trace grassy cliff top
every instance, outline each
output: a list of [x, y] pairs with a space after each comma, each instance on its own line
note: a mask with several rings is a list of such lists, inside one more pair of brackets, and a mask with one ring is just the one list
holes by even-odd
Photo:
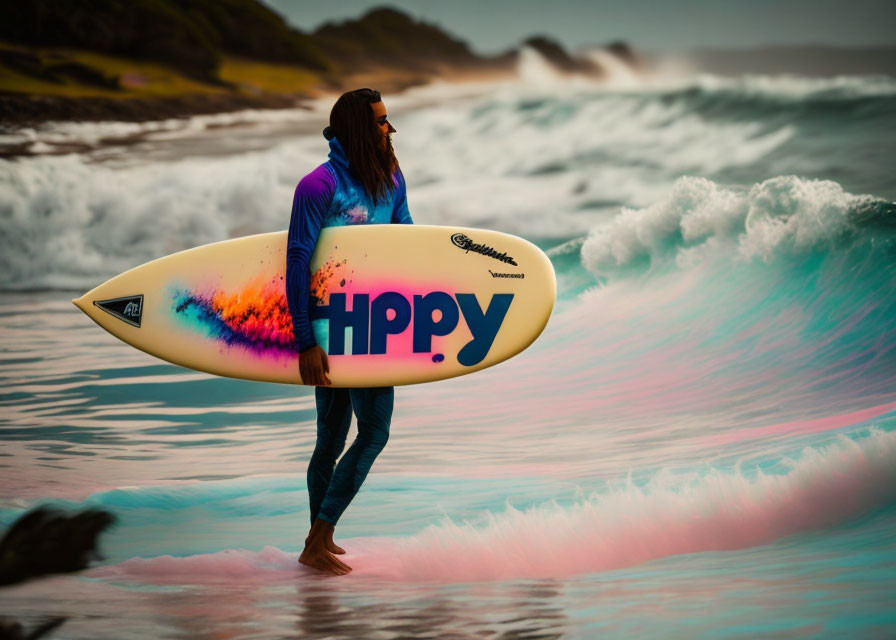
[[[516, 51], [492, 59], [475, 55], [464, 42], [438, 28], [390, 8], [375, 9], [357, 19], [327, 24], [309, 34], [289, 26], [281, 16], [257, 0], [31, 0], [21, 3], [0, 3], [0, 120], [15, 122], [52, 119], [103, 119], [104, 113], [113, 118], [148, 119], [182, 113], [220, 111], [251, 106], [289, 106], [302, 98], [367, 85], [389, 92], [424, 83], [436, 76], [455, 73], [504, 73], [513, 67]], [[554, 57], [567, 55], [559, 50]]]

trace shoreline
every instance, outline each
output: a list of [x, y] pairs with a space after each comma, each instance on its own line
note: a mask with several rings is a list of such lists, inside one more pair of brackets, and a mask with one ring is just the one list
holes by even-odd
[[435, 83], [463, 85], [514, 78], [516, 74], [508, 70], [480, 69], [444, 70], [439, 75], [429, 76], [383, 70], [353, 74], [342, 79], [338, 86], [316, 86], [312, 92], [287, 94], [267, 93], [253, 96], [240, 93], [192, 94], [154, 98], [67, 97], [0, 92], [0, 159], [87, 152], [102, 146], [130, 145], [142, 141], [151, 131], [124, 133], [92, 142], [59, 139], [43, 140], [39, 130], [53, 124], [86, 123], [123, 123], [141, 125], [204, 116], [234, 114], [249, 110], [270, 111], [313, 110], [315, 101], [330, 94], [334, 96], [350, 88], [368, 86], [376, 88], [388, 97]]
[[306, 95], [288, 95], [270, 94], [255, 96], [235, 94], [189, 94], [160, 98], [117, 98], [93, 97], [71, 98], [67, 97], [26, 94], [0, 93], [0, 130], [13, 131], [23, 128], [37, 126], [50, 122], [147, 122], [173, 118], [233, 112], [249, 109], [278, 109], [301, 108], [310, 97]]
[[288, 94], [267, 93], [255, 95], [236, 93], [186, 94], [154, 98], [135, 97], [80, 97], [0, 92], [0, 132], [12, 133], [23, 128], [34, 127], [53, 122], [121, 122], [140, 123], [194, 116], [228, 113], [251, 109], [265, 109], [269, 110], [306, 108], [309, 101], [328, 93], [337, 94], [355, 87], [370, 86], [386, 94], [398, 94], [410, 89], [438, 82], [461, 84], [514, 77], [512, 70], [462, 70], [434, 75], [427, 75], [378, 71], [354, 74], [343, 79], [338, 86], [316, 86], [312, 92]]

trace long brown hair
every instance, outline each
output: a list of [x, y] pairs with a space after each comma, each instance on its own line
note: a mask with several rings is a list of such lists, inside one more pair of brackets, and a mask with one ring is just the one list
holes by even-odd
[[382, 135], [376, 122], [370, 105], [382, 101], [380, 92], [367, 88], [345, 92], [336, 102], [330, 113], [330, 125], [325, 131], [325, 135], [334, 135], [341, 145], [348, 159], [350, 168], [359, 180], [370, 198], [376, 202], [383, 201], [394, 189], [393, 174], [399, 167], [389, 138], [384, 148], [381, 143]]

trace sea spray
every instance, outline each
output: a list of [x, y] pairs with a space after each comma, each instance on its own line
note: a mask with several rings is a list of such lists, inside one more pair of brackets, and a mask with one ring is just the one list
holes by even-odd
[[672, 260], [679, 266], [691, 265], [703, 258], [721, 254], [745, 262], [755, 259], [768, 261], [777, 255], [797, 256], [815, 250], [835, 249], [844, 240], [858, 236], [860, 240], [869, 240], [877, 230], [871, 224], [877, 219], [896, 218], [896, 207], [881, 199], [866, 195], [849, 195], [838, 184], [828, 181], [805, 180], [795, 176], [782, 176], [764, 181], [747, 189], [724, 187], [704, 178], [686, 177], [677, 180], [667, 197], [643, 209], [624, 209], [609, 222], [594, 228], [581, 248], [583, 262], [588, 269], [600, 275], [615, 268], [624, 267], [647, 260], [651, 265]]
[[[846, 195], [868, 193], [883, 199], [896, 197], [888, 162], [891, 145], [882, 131], [892, 131], [896, 83], [884, 78], [813, 79], [755, 77], [734, 80], [708, 77], [623, 90], [586, 82], [559, 93], [553, 88], [511, 83], [477, 91], [433, 87], [434, 101], [425, 91], [400, 99], [402, 128], [396, 147], [408, 180], [412, 213], [418, 222], [492, 228], [529, 237], [562, 241], [585, 234], [625, 209], [661, 206], [681, 176], [700, 176], [713, 182], [720, 193], [792, 174], [835, 182]], [[314, 123], [325, 124], [325, 111], [317, 103], [310, 112], [254, 112], [140, 124], [118, 123], [52, 124], [3, 137], [11, 144], [32, 141], [38, 155], [0, 161], [0, 289], [89, 287], [129, 267], [181, 249], [245, 234], [283, 229], [287, 224], [292, 193], [299, 179], [325, 159], [326, 147]], [[242, 138], [268, 141], [246, 149], [227, 145]], [[294, 120], [302, 125], [293, 135], [287, 125]]]

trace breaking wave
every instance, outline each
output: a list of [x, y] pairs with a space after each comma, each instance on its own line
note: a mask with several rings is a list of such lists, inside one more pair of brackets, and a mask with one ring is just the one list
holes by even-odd
[[[408, 538], [360, 538], [344, 542], [350, 553], [344, 558], [355, 568], [351, 576], [406, 582], [466, 582], [561, 577], [623, 568], [679, 554], [740, 549], [773, 543], [784, 537], [835, 526], [896, 503], [896, 433], [872, 429], [865, 437], [854, 441], [843, 436], [828, 446], [804, 449], [796, 459], [780, 461], [787, 469], [777, 475], [738, 466], [735, 470], [687, 474], [659, 473], [644, 485], [629, 480], [569, 507], [553, 504], [523, 511], [508, 506], [505, 512], [489, 515], [484, 525], [445, 521]], [[234, 579], [264, 582], [287, 580], [304, 569], [296, 565], [296, 552], [266, 546], [262, 551], [235, 550], [185, 557], [136, 558], [94, 570], [95, 577], [167, 583], [201, 583]]]
[[871, 196], [847, 194], [840, 185], [830, 181], [808, 180], [794, 176], [780, 176], [746, 188], [725, 187], [704, 178], [687, 177], [677, 180], [666, 198], [642, 209], [625, 208], [610, 222], [594, 229], [582, 245], [582, 259], [588, 269], [599, 276], [616, 268], [646, 263], [653, 266], [668, 259], [684, 267], [712, 253], [723, 252], [742, 261], [762, 260], [767, 262], [778, 256], [790, 256], [839, 247], [852, 240], [891, 242], [896, 231], [896, 204]]

